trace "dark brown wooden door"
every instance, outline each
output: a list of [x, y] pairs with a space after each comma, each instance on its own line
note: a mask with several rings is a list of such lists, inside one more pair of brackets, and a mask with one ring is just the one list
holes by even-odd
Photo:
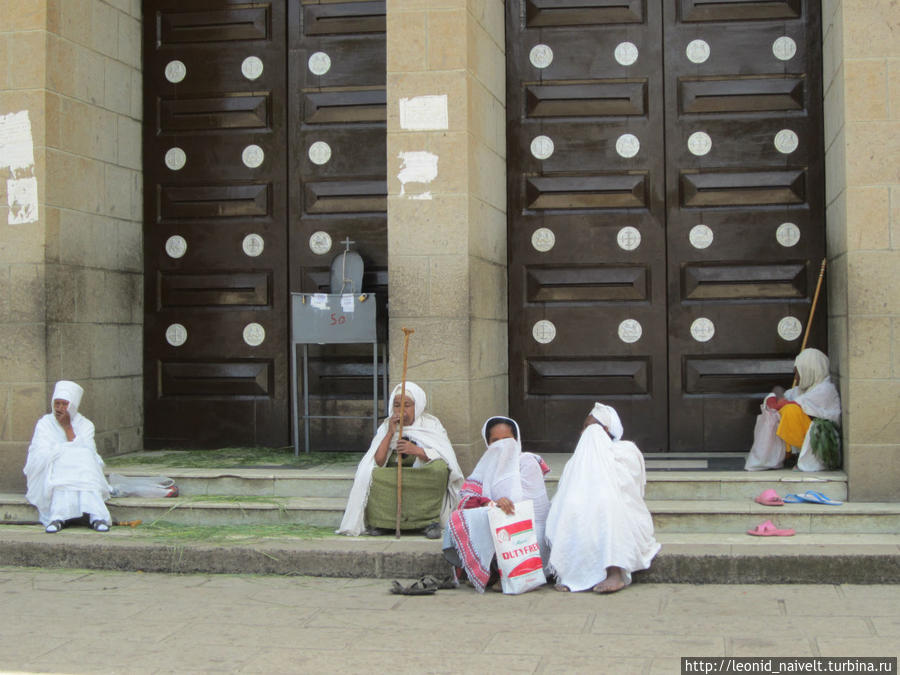
[[[253, 3], [224, 0], [148, 0], [144, 2], [145, 151], [145, 446], [287, 445], [290, 439], [289, 291], [327, 289], [329, 265], [347, 235], [369, 264], [368, 291], [380, 283], [386, 288], [384, 90], [384, 2], [304, 4], [297, 0]], [[312, 370], [320, 381], [352, 382], [371, 377], [371, 359], [340, 352], [316, 356]], [[323, 231], [334, 244], [313, 254], [310, 238], [321, 248]]]
[[[667, 443], [665, 247], [665, 186], [660, 36], [662, 16], [658, 3], [581, 3], [515, 0], [508, 9], [508, 145], [510, 412], [520, 421], [528, 448], [558, 451], [561, 443], [572, 445], [594, 400], [603, 399], [615, 404], [634, 438], [645, 448], [662, 449]], [[639, 57], [632, 61], [634, 45], [641, 45]]]
[[[606, 1], [516, 0], [508, 9], [509, 292], [510, 296], [510, 409], [522, 422], [526, 445], [552, 449], [573, 438], [592, 400], [605, 400], [618, 408], [628, 433], [644, 451], [733, 451], [746, 449], [761, 394], [775, 381], [789, 381], [824, 248], [823, 164], [820, 78], [806, 76], [821, 67], [818, 6], [813, 2]], [[540, 161], [529, 152], [531, 140], [542, 133], [553, 140], [553, 154]], [[542, 252], [531, 243], [532, 234], [542, 226], [554, 232], [554, 247]], [[541, 345], [531, 330], [541, 318], [554, 323], [556, 338]], [[810, 344], [825, 347], [823, 320], [814, 329]], [[634, 236], [617, 236], [627, 225], [639, 231], [641, 244], [632, 250]]]
[[[666, 1], [665, 35], [667, 207], [669, 335], [670, 449], [686, 451], [742, 451], [749, 447], [760, 398], [777, 380], [789, 386], [793, 358], [799, 350], [824, 249], [824, 155], [822, 150], [819, 1], [807, 1], [709, 3], [702, 0]], [[825, 349], [825, 320], [821, 320], [809, 343]], [[816, 309], [824, 317], [824, 303]]]

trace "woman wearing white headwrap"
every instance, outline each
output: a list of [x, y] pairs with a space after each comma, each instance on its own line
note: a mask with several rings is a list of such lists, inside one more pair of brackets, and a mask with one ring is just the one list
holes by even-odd
[[[794, 448], [798, 448], [797, 468], [804, 471], [819, 471], [838, 467], [840, 460], [840, 437], [836, 427], [840, 425], [841, 408], [839, 395], [829, 376], [829, 358], [818, 349], [808, 348], [800, 352], [793, 363], [797, 385], [786, 391], [777, 386], [763, 401], [753, 444], [745, 464], [745, 469], [750, 471], [781, 468]], [[768, 415], [771, 421], [768, 425], [760, 424]], [[826, 460], [833, 465], [826, 467]]]
[[526, 500], [533, 500], [535, 530], [542, 554], [542, 559], [546, 560], [543, 535], [549, 507], [544, 478], [550, 469], [538, 455], [522, 452], [519, 428], [515, 421], [504, 417], [491, 417], [485, 423], [481, 432], [488, 448], [461, 488], [459, 507], [451, 514], [443, 545], [445, 558], [456, 568], [462, 568], [477, 591], [482, 592], [491, 582], [495, 553], [488, 514], [488, 507], [494, 505], [510, 515], [514, 513], [514, 503]]
[[599, 593], [615, 592], [630, 584], [632, 572], [648, 568], [661, 545], [655, 540], [652, 518], [643, 498], [646, 476], [642, 454], [634, 443], [620, 440], [624, 430], [618, 415], [612, 407], [597, 403], [589, 414], [572, 458], [567, 462], [552, 502], [547, 522], [546, 537], [550, 550], [548, 569], [556, 578], [556, 589], [564, 591], [581, 591], [591, 589]]
[[53, 412], [40, 418], [36, 425], [24, 469], [27, 480], [27, 500], [38, 508], [39, 518], [48, 533], [55, 533], [64, 527], [65, 521], [88, 514], [92, 527], [98, 531], [109, 531], [110, 515], [104, 502], [109, 496], [109, 486], [103, 472], [103, 461], [97, 452], [94, 440], [94, 424], [77, 411], [84, 391], [80, 386], [70, 381], [58, 381], [50, 401]]
[[415, 383], [407, 382], [405, 399], [402, 406], [403, 422], [403, 438], [398, 438], [397, 430], [401, 414], [401, 385], [395, 386], [388, 403], [388, 417], [380, 426], [358, 468], [338, 533], [356, 537], [365, 531], [370, 534], [381, 534], [394, 529], [396, 514], [396, 455], [400, 454], [411, 469], [404, 469], [401, 523], [401, 530], [425, 529], [425, 536], [433, 539], [440, 538], [441, 528], [456, 505], [463, 476], [445, 429], [436, 417], [425, 412], [426, 393]]

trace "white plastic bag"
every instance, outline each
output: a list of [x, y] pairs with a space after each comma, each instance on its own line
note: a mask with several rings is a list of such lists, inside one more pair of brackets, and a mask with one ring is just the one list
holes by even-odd
[[764, 399], [761, 409], [756, 421], [753, 444], [745, 463], [745, 471], [756, 471], [782, 468], [786, 454], [784, 441], [776, 435], [777, 428], [780, 422], [780, 415], [775, 411], [767, 407]]
[[163, 476], [152, 476], [128, 477], [113, 473], [108, 476], [108, 482], [111, 488], [110, 497], [130, 497], [159, 498], [175, 496], [178, 492], [173, 479]]
[[534, 509], [532, 500], [525, 500], [515, 504], [515, 515], [506, 515], [501, 509], [494, 507], [488, 510], [489, 521], [500, 574], [503, 593], [510, 594], [520, 594], [546, 584], [546, 578], [543, 571], [540, 549], [534, 525]]

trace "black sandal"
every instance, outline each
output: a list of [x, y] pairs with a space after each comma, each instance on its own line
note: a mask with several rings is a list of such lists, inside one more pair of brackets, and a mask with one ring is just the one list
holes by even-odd
[[64, 523], [59, 520], [54, 520], [46, 526], [45, 531], [47, 533], [56, 533], [60, 531], [60, 530], [64, 528]]
[[391, 593], [402, 595], [433, 595], [438, 589], [438, 582], [430, 575], [426, 575], [408, 586], [404, 587], [399, 581], [395, 580], [392, 583]]

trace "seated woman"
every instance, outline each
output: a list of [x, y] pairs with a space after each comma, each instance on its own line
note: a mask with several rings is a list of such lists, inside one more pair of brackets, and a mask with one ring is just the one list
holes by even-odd
[[110, 489], [103, 471], [104, 462], [96, 450], [93, 423], [78, 411], [84, 390], [74, 382], [62, 380], [56, 383], [51, 400], [52, 413], [44, 415], [37, 422], [28, 452], [24, 470], [27, 480], [26, 499], [38, 509], [40, 519], [47, 533], [56, 533], [70, 521], [80, 519], [86, 514], [93, 529], [103, 533], [110, 529], [111, 519], [105, 501], [109, 496]]
[[841, 409], [839, 395], [829, 376], [829, 359], [825, 354], [815, 348], [806, 348], [798, 355], [794, 363], [795, 386], [787, 391], [777, 386], [765, 398], [757, 422], [754, 441], [744, 467], [751, 471], [779, 468], [796, 463], [797, 468], [804, 471], [819, 471], [838, 468], [840, 464], [840, 435], [836, 427], [840, 425]]
[[652, 517], [644, 501], [646, 477], [642, 454], [634, 443], [620, 440], [624, 430], [617, 413], [612, 407], [597, 402], [585, 421], [582, 433], [573, 455], [565, 467], [551, 505], [546, 528], [546, 539], [550, 549], [548, 571], [556, 577], [556, 589], [562, 591], [581, 591], [590, 589], [598, 593], [613, 593], [630, 584], [632, 572], [648, 568], [661, 546], [655, 539]]
[[509, 515], [515, 514], [514, 503], [531, 499], [534, 507], [534, 524], [543, 559], [546, 563], [544, 547], [544, 531], [549, 505], [544, 479], [550, 468], [538, 455], [522, 452], [519, 428], [515, 421], [504, 417], [491, 417], [485, 423], [481, 432], [488, 448], [461, 488], [459, 506], [451, 515], [444, 537], [444, 557], [456, 568], [462, 568], [478, 592], [484, 592], [485, 588], [500, 579], [496, 572], [495, 553], [488, 516], [488, 507], [495, 505]]
[[[457, 503], [463, 478], [452, 446], [444, 428], [436, 417], [425, 412], [426, 393], [414, 383], [406, 382], [406, 397], [401, 408], [401, 384], [394, 388], [388, 404], [389, 416], [380, 426], [357, 470], [343, 518], [337, 533], [352, 536], [363, 534], [377, 535], [395, 531], [397, 506], [397, 454], [404, 464], [402, 486], [400, 530], [424, 530], [425, 536], [431, 539], [440, 538], [442, 526]], [[397, 438], [402, 413], [403, 419], [403, 438]]]

